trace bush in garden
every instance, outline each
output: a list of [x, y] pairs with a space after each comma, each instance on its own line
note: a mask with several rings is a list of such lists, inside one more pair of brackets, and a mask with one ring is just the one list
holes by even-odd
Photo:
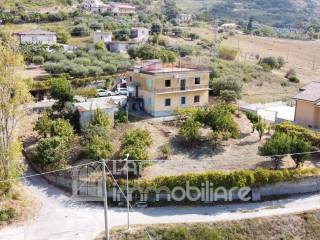
[[160, 150], [162, 155], [162, 158], [167, 159], [169, 159], [172, 153], [172, 148], [171, 144], [168, 143], [166, 144], [162, 146], [161, 146]]
[[68, 44], [70, 40], [71, 36], [70, 33], [62, 29], [60, 29], [56, 31], [57, 35], [57, 42], [63, 44]]
[[82, 145], [85, 149], [86, 156], [94, 160], [109, 159], [112, 155], [113, 148], [110, 137], [110, 128], [105, 126], [99, 125], [89, 124], [84, 130], [83, 132], [82, 141], [81, 140]]
[[87, 77], [89, 74], [88, 68], [82, 65], [78, 64], [72, 64], [70, 68], [70, 73], [72, 76], [79, 77]]
[[53, 170], [65, 168], [67, 166], [70, 159], [70, 148], [66, 139], [65, 138], [56, 136], [56, 137], [45, 138], [40, 140], [36, 148], [36, 150], [32, 157], [32, 161], [43, 169]]
[[64, 119], [59, 119], [51, 121], [49, 126], [50, 128], [50, 136], [52, 137], [56, 136], [64, 138], [69, 142], [73, 140], [74, 136], [74, 130], [69, 121]]
[[46, 70], [48, 73], [56, 75], [56, 74], [60, 74], [64, 73], [64, 66], [62, 64], [58, 63], [50, 62], [46, 62], [44, 65], [45, 72]]
[[215, 132], [221, 132], [230, 133], [231, 138], [237, 138], [240, 136], [240, 132], [239, 128], [232, 115], [232, 109], [229, 105], [225, 104], [220, 104], [218, 105], [213, 107], [209, 107], [203, 110], [198, 111], [196, 114], [195, 119], [200, 122], [210, 127]]
[[261, 117], [255, 113], [250, 112], [246, 112], [246, 115], [249, 121], [251, 122], [252, 126], [252, 133], [254, 132], [256, 128], [255, 128], [257, 123], [261, 120]]
[[193, 119], [194, 118], [189, 118], [181, 124], [179, 131], [179, 135], [186, 143], [191, 144], [200, 139], [200, 130], [201, 124]]
[[95, 45], [95, 49], [100, 50], [105, 50], [106, 48], [104, 41], [98, 41]]
[[95, 66], [88, 66], [87, 68], [88, 72], [88, 76], [95, 76], [95, 77], [99, 76], [103, 74], [103, 70], [99, 67]]
[[42, 56], [33, 56], [32, 58], [32, 62], [35, 64], [39, 64], [40, 65], [44, 63], [44, 57]]
[[219, 49], [219, 50], [218, 54], [219, 58], [226, 60], [235, 60], [235, 59], [239, 53], [239, 50], [235, 48], [223, 46], [222, 45]]
[[74, 94], [71, 85], [70, 80], [69, 82], [65, 76], [63, 76], [59, 78], [55, 78], [51, 79], [51, 82], [50, 95], [55, 99], [59, 101], [53, 106], [59, 111], [62, 110], [67, 102], [73, 102]]
[[210, 87], [212, 90], [212, 94], [216, 96], [221, 96], [221, 92], [227, 90], [232, 91], [236, 94], [237, 98], [240, 98], [241, 96], [242, 89], [243, 85], [241, 81], [233, 77], [229, 76], [225, 77], [224, 77], [210, 80]]
[[50, 117], [50, 113], [48, 111], [44, 111], [46, 112], [43, 112], [41, 117], [38, 120], [35, 125], [34, 130], [36, 131], [44, 138], [48, 137], [50, 135], [50, 131], [52, 119]]
[[309, 142], [312, 146], [319, 147], [320, 147], [320, 133], [315, 131], [298, 125], [294, 125], [293, 123], [286, 121], [282, 123], [277, 125], [276, 126], [275, 130], [276, 132], [285, 133], [291, 136], [295, 136], [300, 139], [301, 139], [306, 142]]
[[[312, 147], [310, 143], [302, 139], [295, 136], [296, 137], [292, 137], [291, 145], [291, 149], [290, 153], [292, 154], [291, 156], [295, 163], [297, 168], [303, 164], [305, 160], [309, 157], [310, 154], [308, 154], [312, 149]], [[299, 153], [297, 154], [294, 153]]]
[[123, 123], [127, 123], [128, 121], [128, 113], [126, 109], [122, 108], [121, 108], [115, 113], [114, 120], [116, 125], [119, 124]]
[[53, 53], [48, 53], [46, 56], [46, 60], [48, 61], [55, 62], [59, 62], [65, 59], [66, 58], [64, 54], [61, 52], [51, 52]]
[[148, 147], [150, 147], [152, 143], [152, 139], [149, 131], [144, 129], [134, 129], [136, 130], [129, 131], [125, 133], [121, 139], [121, 146], [120, 157], [124, 159], [126, 156], [126, 154], [129, 154], [129, 160], [146, 160], [149, 158], [148, 153]]
[[257, 131], [259, 134], [259, 140], [261, 141], [263, 135], [266, 131], [267, 129], [267, 125], [265, 121], [261, 118], [260, 118], [258, 122], [255, 123], [255, 127], [254, 127]]
[[96, 125], [101, 126], [106, 128], [110, 128], [112, 125], [112, 120], [110, 118], [106, 113], [99, 109], [96, 109], [93, 115], [91, 122], [92, 125]]
[[236, 101], [238, 97], [237, 93], [233, 90], [221, 90], [220, 93], [220, 95], [225, 102], [227, 102], [227, 103]]
[[262, 155], [267, 156], [271, 156], [271, 157], [274, 162], [276, 170], [277, 169], [278, 169], [285, 154], [287, 154], [291, 152], [291, 148], [290, 144], [291, 144], [292, 137], [284, 133], [275, 133], [272, 137], [272, 138], [268, 140], [265, 144], [259, 147], [259, 150]]
[[102, 67], [104, 73], [109, 74], [113, 74], [117, 72], [117, 68], [114, 64], [106, 63], [108, 64], [104, 64]]
[[75, 26], [74, 26], [71, 31], [71, 35], [74, 36], [82, 37], [89, 36], [90, 32], [89, 28], [84, 24], [79, 24]]
[[71, 62], [85, 66], [87, 66], [91, 65], [91, 60], [89, 58], [83, 57], [79, 57], [72, 60], [74, 61]]

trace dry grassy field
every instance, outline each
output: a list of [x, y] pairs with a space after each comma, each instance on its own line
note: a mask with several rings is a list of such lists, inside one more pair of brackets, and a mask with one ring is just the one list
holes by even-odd
[[284, 75], [289, 68], [295, 69], [301, 81], [301, 84], [305, 84], [311, 81], [319, 80], [320, 68], [320, 41], [303, 41], [284, 39], [262, 37], [243, 35], [237, 35], [226, 40], [225, 39], [224, 44], [239, 48], [241, 52], [240, 60], [256, 61], [255, 55], [259, 55], [262, 57], [273, 56], [277, 57], [280, 56], [284, 57], [287, 63], [283, 69], [278, 74]]

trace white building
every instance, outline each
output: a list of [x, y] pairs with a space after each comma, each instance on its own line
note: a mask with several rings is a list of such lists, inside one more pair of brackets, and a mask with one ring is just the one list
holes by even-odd
[[112, 32], [105, 32], [98, 30], [93, 33], [93, 43], [95, 44], [100, 41], [103, 41], [105, 43], [111, 42], [112, 40]]
[[233, 23], [225, 23], [221, 25], [218, 29], [219, 32], [228, 32], [233, 31], [237, 29], [237, 24]]
[[147, 28], [141, 27], [135, 27], [131, 29], [130, 36], [131, 37], [133, 41], [141, 43], [141, 42], [145, 42], [148, 41], [149, 37], [149, 30]]
[[112, 2], [110, 4], [106, 4], [104, 3], [100, 0], [85, 0], [83, 4], [82, 3], [82, 8], [86, 10], [87, 11], [94, 13], [109, 13], [114, 16], [126, 16], [131, 14], [135, 14], [136, 10], [136, 8], [128, 3], [124, 3]]
[[177, 13], [176, 19], [175, 19], [178, 24], [185, 23], [187, 23], [191, 21], [192, 19], [192, 15], [187, 13], [179, 13], [178, 15]]
[[135, 14], [136, 10], [137, 9], [133, 6], [127, 3], [112, 2], [110, 5], [110, 10], [113, 16], [125, 16]]
[[113, 122], [114, 120], [114, 114], [118, 111], [119, 107], [125, 105], [126, 103], [126, 96], [119, 96], [118, 98], [108, 97], [94, 98], [90, 98], [83, 102], [76, 103], [74, 104], [77, 109], [79, 113], [79, 121], [81, 128], [85, 127], [86, 126], [92, 121], [94, 114], [97, 109], [99, 109], [107, 114]]
[[18, 32], [14, 33], [14, 35], [17, 39], [20, 44], [29, 43], [34, 43], [32, 44], [38, 43], [50, 45], [53, 45], [57, 43], [57, 38], [56, 33], [47, 31], [39, 30], [41, 29], [38, 29], [27, 32]]

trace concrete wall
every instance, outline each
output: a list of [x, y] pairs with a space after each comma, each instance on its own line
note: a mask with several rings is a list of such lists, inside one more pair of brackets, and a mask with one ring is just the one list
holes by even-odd
[[19, 40], [20, 38], [20, 43], [40, 43], [45, 44], [52, 45], [57, 43], [57, 40], [56, 35], [31, 35], [25, 34], [27, 35], [20, 35]]
[[309, 127], [316, 128], [320, 125], [319, 121], [318, 123], [316, 122], [318, 114], [317, 112], [319, 111], [318, 108], [316, 108], [312, 102], [303, 101], [301, 100], [297, 100], [296, 103], [295, 123], [296, 123], [305, 127]]

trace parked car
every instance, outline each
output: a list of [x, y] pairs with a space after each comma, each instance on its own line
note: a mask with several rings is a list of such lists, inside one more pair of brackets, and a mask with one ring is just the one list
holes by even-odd
[[105, 97], [115, 95], [114, 92], [113, 92], [109, 90], [101, 89], [97, 89], [97, 97]]
[[146, 202], [136, 202], [134, 205], [135, 208], [148, 208], [148, 203]]
[[117, 88], [115, 92], [117, 95], [127, 95], [127, 89], [125, 88]]

